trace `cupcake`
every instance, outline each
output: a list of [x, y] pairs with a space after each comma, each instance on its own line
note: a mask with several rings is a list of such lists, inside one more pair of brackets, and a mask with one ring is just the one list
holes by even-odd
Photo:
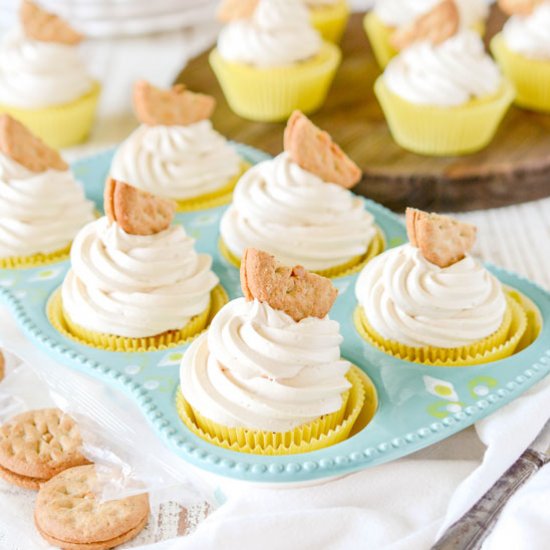
[[472, 29], [482, 36], [485, 31], [485, 23], [489, 10], [487, 2], [483, 0], [376, 0], [373, 10], [367, 13], [364, 20], [364, 26], [376, 59], [379, 65], [384, 69], [393, 57], [397, 55], [400, 49], [395, 41], [400, 33], [415, 26], [429, 24], [434, 17], [438, 17], [441, 12], [452, 10], [456, 11], [459, 17], [458, 23], [461, 29]]
[[340, 356], [341, 337], [338, 322], [329, 319], [328, 313], [338, 293], [328, 279], [309, 273], [299, 266], [293, 268], [282, 266], [269, 254], [248, 248], [241, 269], [241, 283], [244, 296], [227, 303], [215, 317], [207, 333], [199, 337], [185, 352], [180, 367], [180, 389], [177, 405], [181, 418], [194, 433], [211, 443], [240, 452], [274, 455], [307, 452], [337, 443], [348, 437], [361, 411], [370, 420], [376, 407], [376, 396], [372, 384], [360, 370]]
[[339, 43], [345, 30], [349, 17], [350, 10], [347, 0], [303, 0], [310, 11], [310, 16], [312, 25], [321, 35], [324, 40], [334, 43]]
[[78, 44], [83, 38], [60, 18], [43, 10], [28, 0], [23, 0], [20, 15], [21, 28], [7, 34], [0, 45], [0, 113], [7, 113], [22, 122], [49, 145], [56, 148], [77, 144], [86, 138], [91, 128], [100, 88], [87, 73], [78, 51]]
[[71, 250], [71, 267], [65, 278], [60, 291], [49, 301], [48, 314], [53, 325], [65, 335], [87, 345], [112, 351], [150, 351], [182, 343], [204, 329], [213, 315], [226, 300], [224, 292], [218, 285], [218, 277], [211, 271], [212, 261], [210, 256], [196, 253], [193, 240], [185, 232], [182, 226], [171, 224], [175, 208], [172, 202], [149, 194], [121, 182], [110, 179], [105, 188], [105, 216], [85, 226], [76, 237]]
[[83, 190], [74, 178], [67, 165], [56, 151], [50, 148], [32, 134], [19, 122], [8, 115], [0, 115], [0, 268], [23, 268], [39, 266], [68, 257], [71, 242], [82, 226], [94, 218], [94, 207], [91, 201], [86, 200]]
[[306, 112], [315, 111], [323, 104], [341, 59], [340, 49], [333, 44], [323, 41], [319, 34], [311, 25], [308, 11], [303, 2], [294, 0], [224, 0], [219, 11], [220, 19], [228, 23], [220, 33], [217, 46], [210, 54], [210, 62], [231, 109], [240, 116], [256, 121], [274, 121], [285, 120], [296, 108]]
[[120, 181], [131, 181], [134, 186], [158, 196], [175, 200], [179, 210], [193, 210], [212, 207], [230, 202], [232, 191], [237, 181], [248, 166], [226, 139], [214, 130], [209, 119], [215, 107], [215, 98], [186, 90], [183, 85], [177, 85], [167, 91], [157, 89], [145, 81], [138, 81], [134, 87], [134, 109], [141, 124], [118, 148], [111, 167], [111, 178]]
[[431, 214], [408, 208], [406, 214], [409, 243], [386, 252], [373, 260], [361, 273], [356, 284], [356, 294], [359, 305], [355, 313], [355, 324], [360, 334], [371, 344], [384, 352], [404, 360], [439, 366], [465, 366], [486, 363], [513, 355], [527, 327], [526, 314], [522, 307], [494, 276], [469, 254], [475, 241], [476, 227], [440, 215]]
[[511, 80], [515, 87], [517, 93], [515, 102], [518, 106], [532, 110], [550, 113], [550, 0], [534, 0], [522, 2], [510, 2], [510, 0], [500, 0], [499, 5], [512, 16], [505, 24], [501, 33], [497, 34], [491, 42], [491, 49], [504, 74]]
[[[383, 110], [393, 137], [400, 146], [412, 152], [427, 155], [458, 155], [471, 153], [486, 147], [493, 138], [514, 97], [513, 87], [501, 74], [497, 66], [486, 53], [482, 41], [476, 33], [467, 30], [455, 32], [458, 27], [447, 20], [437, 23], [434, 19], [431, 26], [399, 35], [404, 50], [389, 63], [385, 71], [375, 83], [375, 92]], [[448, 15], [452, 18], [452, 10]]]
[[295, 112], [289, 120], [284, 137], [284, 152], [273, 159], [258, 164], [248, 171], [237, 184], [232, 205], [223, 215], [220, 226], [222, 252], [229, 261], [238, 266], [245, 249], [251, 246], [272, 253], [285, 264], [299, 264], [310, 270], [326, 276], [342, 276], [354, 272], [383, 249], [383, 238], [375, 225], [373, 216], [365, 210], [364, 201], [348, 190], [361, 178], [361, 171], [332, 141], [329, 135], [315, 127], [301, 112]]

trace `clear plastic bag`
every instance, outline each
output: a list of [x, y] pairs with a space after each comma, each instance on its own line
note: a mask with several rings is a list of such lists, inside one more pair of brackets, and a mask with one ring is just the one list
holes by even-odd
[[[78, 423], [84, 443], [83, 452], [96, 465], [101, 482], [101, 498], [107, 500], [148, 492], [153, 513], [150, 528], [164, 533], [150, 533], [145, 543], [187, 533], [218, 504], [210, 489], [187, 464], [168, 449], [155, 434], [138, 408], [128, 397], [100, 381], [57, 363], [28, 342], [9, 319], [5, 310], [0, 309], [0, 344], [6, 360], [6, 377], [0, 384], [0, 423], [4, 423], [12, 417], [25, 411], [56, 406], [71, 415]], [[18, 537], [14, 540], [23, 540], [21, 518], [27, 515], [12, 510], [13, 514], [0, 513], [0, 525]], [[164, 511], [168, 515], [173, 515], [174, 527], [163, 525], [158, 513]], [[25, 530], [32, 534], [33, 530], [31, 514]], [[0, 491], [0, 509], [6, 509], [2, 504], [2, 491]], [[0, 527], [0, 545], [2, 549], [2, 529]], [[183, 513], [187, 524], [182, 527]], [[32, 539], [36, 546], [38, 534]], [[33, 546], [23, 545], [27, 549]]]

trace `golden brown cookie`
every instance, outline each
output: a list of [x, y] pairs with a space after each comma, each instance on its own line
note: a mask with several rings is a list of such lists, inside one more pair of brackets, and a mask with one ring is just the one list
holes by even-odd
[[188, 125], [211, 118], [217, 103], [213, 97], [203, 94], [194, 93], [188, 90], [181, 84], [174, 85], [170, 90], [162, 90], [155, 87], [146, 81], [142, 80], [134, 83], [133, 100], [136, 116], [141, 123], [152, 126], [159, 125]]
[[419, 249], [424, 257], [430, 262], [443, 268], [451, 265], [463, 259], [472, 248], [475, 243], [477, 228], [473, 225], [460, 222], [449, 217], [433, 213], [429, 213], [407, 207], [406, 214], [407, 233], [411, 244]]
[[58, 409], [42, 409], [24, 413], [16, 416], [0, 427], [0, 476], [13, 483], [28, 488], [38, 488], [38, 484], [51, 478], [63, 470], [75, 466], [90, 463], [80, 452], [82, 440], [77, 426], [72, 418]]
[[29, 0], [23, 0], [20, 7], [19, 17], [24, 32], [27, 37], [37, 41], [58, 43], [68, 45], [74, 45], [79, 43], [84, 37], [72, 28], [67, 22], [58, 16], [48, 12]]
[[297, 322], [308, 317], [324, 318], [330, 310], [337, 296], [338, 292], [329, 279], [309, 272], [301, 266], [289, 267], [280, 265], [271, 254], [248, 247], [244, 252], [241, 262], [240, 275], [242, 291], [248, 301], [256, 299], [262, 302], [267, 302], [272, 308], [283, 311], [293, 318]]
[[523, 16], [530, 15], [538, 5], [542, 4], [544, 0], [498, 0], [498, 4], [501, 9], [505, 14], [510, 15], [518, 15]]
[[94, 465], [89, 465], [66, 470], [41, 486], [36, 500], [34, 517], [37, 530], [50, 543], [61, 548], [70, 550], [74, 549], [103, 550], [119, 545], [134, 538], [147, 524], [149, 513], [149, 503], [148, 496], [144, 494], [118, 500], [101, 502], [95, 493], [100, 489]]
[[55, 170], [63, 171], [68, 169], [68, 165], [62, 159], [58, 152], [48, 146], [39, 138], [35, 136], [21, 123], [6, 113], [0, 116], [0, 152], [12, 159], [33, 172], [40, 173], [50, 169]]
[[300, 111], [294, 111], [288, 121], [284, 134], [284, 148], [294, 162], [304, 169], [316, 175], [326, 182], [335, 183], [346, 188], [352, 188], [361, 178], [362, 174], [359, 168], [333, 141], [328, 133], [319, 129]]
[[217, 14], [217, 18], [221, 21], [225, 23], [236, 20], [250, 18], [253, 14], [258, 5], [259, 0], [222, 0], [219, 6]]
[[110, 178], [106, 183], [104, 193], [104, 206], [105, 212], [110, 222], [116, 222], [125, 232], [135, 235], [152, 235], [167, 229], [172, 222], [176, 209], [175, 202], [158, 197], [127, 184]]
[[429, 12], [421, 16], [411, 23], [398, 28], [392, 35], [391, 40], [392, 45], [399, 51], [420, 40], [428, 40], [434, 44], [438, 44], [446, 40], [458, 32], [460, 24], [460, 14], [454, 0], [443, 0]]

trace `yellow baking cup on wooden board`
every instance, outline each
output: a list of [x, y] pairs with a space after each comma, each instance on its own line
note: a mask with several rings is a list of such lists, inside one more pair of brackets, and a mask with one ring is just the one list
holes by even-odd
[[314, 6], [310, 8], [310, 14], [312, 26], [319, 32], [324, 40], [336, 44], [340, 42], [346, 28], [350, 13], [349, 6], [347, 0], [339, 0], [333, 4]]
[[345, 440], [357, 429], [356, 423], [361, 416], [361, 428], [368, 424], [375, 414], [378, 404], [375, 387], [365, 373], [353, 365], [346, 376], [353, 386], [342, 397], [342, 405], [339, 410], [287, 432], [276, 432], [226, 427], [206, 418], [190, 406], [178, 388], [176, 399], [176, 406], [181, 419], [191, 431], [209, 443], [231, 450], [250, 454], [271, 455], [282, 455], [302, 453], [321, 449]]
[[211, 293], [210, 303], [205, 311], [191, 319], [186, 326], [178, 330], [173, 330], [149, 337], [132, 338], [96, 332], [87, 329], [73, 322], [63, 308], [60, 288], [52, 295], [47, 305], [47, 315], [50, 322], [61, 334], [79, 343], [107, 351], [122, 352], [139, 352], [160, 350], [184, 344], [205, 330], [215, 315], [229, 300], [224, 288], [219, 285]]
[[508, 357], [515, 353], [527, 330], [528, 320], [526, 312], [522, 304], [515, 299], [513, 294], [506, 293], [507, 307], [504, 319], [499, 329], [489, 336], [470, 345], [456, 348], [439, 348], [430, 346], [420, 347], [414, 347], [384, 338], [375, 331], [369, 323], [362, 306], [358, 306], [355, 311], [353, 320], [356, 328], [362, 338], [381, 351], [400, 359], [417, 363], [436, 366], [454, 367], [478, 365], [495, 361]]

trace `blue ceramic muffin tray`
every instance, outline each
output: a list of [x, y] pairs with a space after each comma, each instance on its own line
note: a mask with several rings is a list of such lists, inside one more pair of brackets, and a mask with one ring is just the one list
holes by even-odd
[[[340, 322], [344, 341], [341, 354], [365, 371], [374, 382], [378, 392], [379, 408], [371, 423], [343, 443], [318, 451], [291, 456], [265, 457], [228, 451], [207, 443], [190, 432], [178, 417], [174, 403], [178, 384], [179, 363], [186, 345], [162, 351], [142, 353], [105, 352], [76, 343], [57, 332], [48, 321], [45, 312], [48, 299], [60, 285], [70, 264], [66, 261], [39, 268], [20, 270], [3, 270], [0, 274], [0, 298], [10, 306], [19, 324], [29, 338], [56, 360], [122, 389], [136, 401], [155, 430], [178, 455], [199, 468], [226, 477], [266, 483], [300, 483], [343, 474], [399, 458], [443, 439], [463, 429], [509, 402], [547, 374], [550, 369], [550, 295], [538, 286], [522, 278], [497, 268], [489, 267], [502, 282], [517, 289], [538, 306], [543, 322], [542, 330], [534, 343], [513, 357], [483, 366], [459, 368], [428, 367], [395, 359], [373, 348], [359, 337], [351, 320], [356, 305], [354, 287], [357, 275], [334, 280], [340, 294], [330, 316]], [[214, 269], [232, 299], [240, 295], [239, 272], [221, 257], [217, 247], [219, 220], [226, 206], [195, 213], [178, 214], [177, 219], [196, 240], [196, 249], [214, 256]], [[73, 167], [78, 179], [84, 183], [87, 194], [101, 209], [103, 186], [112, 155], [108, 152], [76, 163]], [[406, 241], [404, 226], [391, 212], [365, 199], [365, 206], [375, 217], [390, 248]], [[238, 145], [239, 152], [253, 164], [267, 157], [258, 151]]]

